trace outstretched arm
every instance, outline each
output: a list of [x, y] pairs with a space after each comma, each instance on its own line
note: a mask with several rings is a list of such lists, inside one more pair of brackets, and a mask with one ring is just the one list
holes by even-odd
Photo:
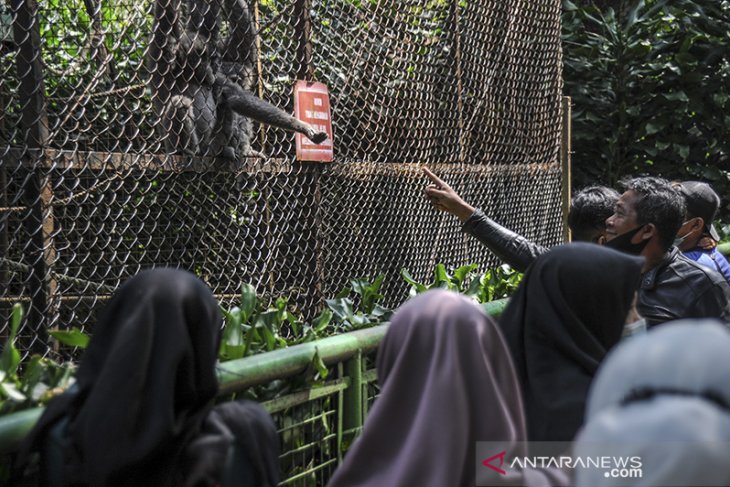
[[468, 204], [447, 184], [426, 168], [422, 170], [431, 181], [425, 192], [427, 197], [437, 209], [450, 213], [458, 217], [463, 224], [462, 230], [476, 238], [496, 255], [500, 259], [519, 271], [524, 272], [537, 257], [549, 250], [506, 228], [489, 218], [481, 211]]
[[302, 133], [315, 143], [321, 143], [327, 138], [327, 134], [317, 130], [311, 125], [296, 118], [268, 102], [257, 97], [252, 93], [242, 88], [237, 84], [227, 80], [225, 76], [219, 74], [216, 81], [222, 85], [222, 95], [230, 109], [244, 116], [266, 124], [285, 129]]

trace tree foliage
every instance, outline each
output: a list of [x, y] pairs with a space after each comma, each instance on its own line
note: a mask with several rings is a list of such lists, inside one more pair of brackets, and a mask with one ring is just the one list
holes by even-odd
[[723, 217], [730, 217], [730, 136], [730, 51], [726, 47], [730, 31], [730, 0], [638, 0], [621, 2], [620, 15], [611, 7], [600, 8], [592, 4], [579, 6], [568, 0], [563, 1], [563, 28], [565, 94], [573, 98], [573, 162], [576, 187], [599, 183], [613, 185], [623, 176], [645, 174], [658, 175], [671, 179], [695, 179], [709, 182], [723, 198]]

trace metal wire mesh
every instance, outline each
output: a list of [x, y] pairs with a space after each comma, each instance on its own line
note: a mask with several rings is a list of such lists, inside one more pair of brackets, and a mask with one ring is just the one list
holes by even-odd
[[298, 486], [303, 487], [325, 485], [337, 465], [339, 448], [337, 396], [333, 395], [314, 401], [309, 401], [273, 415], [280, 435], [282, 453], [280, 457], [281, 470], [284, 474], [280, 486]]
[[[241, 281], [249, 281], [270, 298], [285, 294], [304, 316], [311, 316], [352, 277], [370, 278], [385, 272], [386, 305], [398, 305], [407, 292], [398, 271], [403, 267], [424, 281], [436, 263], [495, 265], [494, 256], [460, 232], [456, 220], [432, 209], [423, 199], [420, 165], [426, 163], [465, 197], [502, 223], [547, 246], [561, 239], [560, 187], [561, 93], [559, 23], [560, 2], [556, 0], [490, 1], [444, 0], [257, 0], [117, 2], [25, 0], [0, 13], [0, 339], [6, 332], [11, 303], [24, 302], [27, 312], [18, 344], [27, 353], [54, 354], [45, 330], [74, 325], [93, 332], [94, 313], [123, 281], [147, 266], [173, 266], [192, 270], [207, 282], [225, 305], [236, 297]], [[290, 113], [292, 109], [292, 82], [298, 78], [317, 79], [330, 87], [335, 146], [334, 164], [297, 163], [292, 132], [237, 118], [235, 132], [250, 136], [250, 148], [265, 157], [249, 157], [246, 147], [224, 140], [237, 150], [234, 160], [215, 153], [217, 131], [229, 102], [218, 80], [221, 76]], [[201, 140], [196, 149], [180, 130], [188, 120]], [[177, 29], [165, 29], [155, 8], [170, 12]], [[214, 110], [185, 119], [196, 103]], [[215, 8], [215, 32], [204, 22], [211, 17], [200, 7]], [[194, 42], [203, 34], [219, 38], [219, 42]], [[170, 113], [171, 101], [176, 95], [182, 104]], [[236, 31], [252, 23], [257, 33]], [[230, 46], [239, 36], [247, 45]]]

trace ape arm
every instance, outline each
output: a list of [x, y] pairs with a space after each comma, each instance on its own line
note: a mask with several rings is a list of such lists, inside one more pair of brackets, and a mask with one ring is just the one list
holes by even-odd
[[227, 106], [232, 110], [241, 115], [269, 125], [301, 133], [315, 143], [319, 144], [327, 138], [327, 133], [316, 130], [312, 125], [299, 120], [277, 107], [257, 97], [252, 93], [229, 81], [223, 75], [217, 75], [217, 82], [222, 86], [221, 93]]

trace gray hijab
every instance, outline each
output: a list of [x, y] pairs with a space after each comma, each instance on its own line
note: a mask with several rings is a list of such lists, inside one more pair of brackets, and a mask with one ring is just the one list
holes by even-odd
[[[378, 353], [377, 368], [381, 392], [370, 412], [360, 438], [356, 440], [328, 485], [332, 487], [387, 487], [408, 486], [431, 487], [472, 487], [477, 483], [476, 441], [503, 441], [508, 454], [526, 454], [518, 442], [525, 441], [525, 425], [519, 388], [507, 349], [493, 320], [467, 298], [447, 291], [434, 290], [415, 297], [396, 312]], [[535, 471], [511, 473], [496, 481], [511, 485], [552, 485], [557, 479], [566, 480], [558, 473]]]
[[630, 338], [611, 353], [593, 384], [588, 402], [587, 423], [576, 439], [574, 451], [576, 456], [615, 455], [640, 458], [642, 477], [607, 478], [601, 469], [577, 469], [575, 477], [575, 485], [590, 487], [631, 485], [648, 486], [730, 485], [730, 469], [727, 465], [727, 452], [730, 445], [730, 380], [730, 333], [725, 326], [713, 320], [680, 320], [654, 329], [645, 335]]

